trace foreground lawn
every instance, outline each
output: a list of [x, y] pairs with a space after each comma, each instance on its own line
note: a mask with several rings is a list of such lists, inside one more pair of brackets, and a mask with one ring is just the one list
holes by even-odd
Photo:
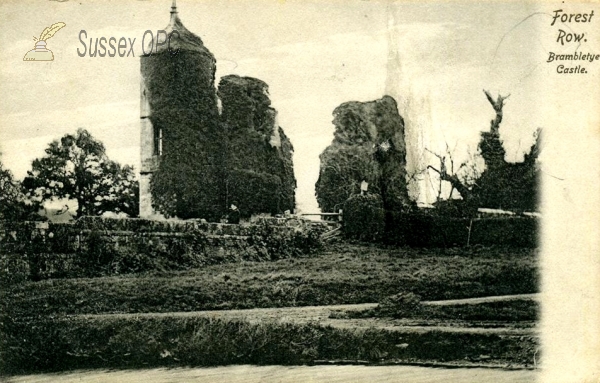
[[250, 262], [208, 266], [204, 268], [178, 272], [159, 272], [111, 277], [49, 280], [23, 283], [4, 288], [0, 296], [2, 313], [15, 318], [79, 314], [163, 312], [320, 305], [377, 302], [387, 296], [403, 292], [413, 292], [425, 300], [455, 299], [484, 296], [530, 293], [537, 292], [538, 280], [536, 249], [503, 249], [489, 248], [438, 250], [433, 249], [387, 248], [363, 245], [335, 244], [308, 258], [286, 259], [274, 262]]
[[315, 324], [263, 323], [253, 324], [241, 321], [219, 320], [198, 317], [134, 318], [123, 319], [108, 316], [94, 320], [83, 320], [79, 318], [47, 319], [29, 323], [7, 320], [0, 322], [0, 375], [96, 368], [131, 368], [205, 366], [240, 364], [269, 365], [295, 365], [342, 361], [350, 361], [366, 364], [393, 363], [441, 363], [459, 366], [471, 363], [488, 365], [525, 367], [533, 364], [537, 344], [534, 336], [505, 336], [492, 334], [388, 331], [381, 329], [339, 329]]

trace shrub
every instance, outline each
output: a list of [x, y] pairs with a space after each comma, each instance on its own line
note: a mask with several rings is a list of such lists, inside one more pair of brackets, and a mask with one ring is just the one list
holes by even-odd
[[30, 274], [30, 268], [26, 258], [23, 254], [10, 253], [6, 254], [0, 253], [0, 286], [6, 286], [27, 280]]
[[376, 309], [380, 316], [387, 316], [397, 318], [401, 318], [414, 315], [420, 308], [420, 296], [417, 295], [411, 292], [402, 292], [382, 299]]
[[359, 194], [349, 197], [344, 204], [343, 211], [343, 228], [344, 234], [348, 237], [361, 240], [376, 241], [382, 238], [385, 228], [385, 216], [382, 198], [377, 194], [373, 194], [357, 195]]
[[321, 244], [318, 232], [309, 228], [286, 228], [265, 224], [256, 225], [250, 238], [249, 242], [259, 255], [268, 260], [275, 260], [295, 257], [309, 254], [320, 248]]
[[304, 230], [295, 230], [293, 240], [293, 246], [296, 250], [302, 254], [310, 254], [317, 250], [322, 249], [322, 243], [320, 237], [321, 233], [319, 232], [319, 228], [314, 229], [312, 228], [307, 228]]
[[98, 230], [93, 230], [88, 233], [88, 235], [82, 239], [82, 247], [76, 252], [75, 266], [80, 269], [85, 276], [95, 276], [106, 275], [111, 268], [113, 262], [116, 257], [116, 252], [112, 243]]

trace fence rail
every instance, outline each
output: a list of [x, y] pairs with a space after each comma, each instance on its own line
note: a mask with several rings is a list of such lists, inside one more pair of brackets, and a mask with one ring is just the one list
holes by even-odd
[[304, 216], [311, 216], [330, 217], [338, 217], [338, 221], [342, 222], [340, 221], [342, 221], [343, 214], [341, 209], [338, 213], [302, 213], [299, 215]]

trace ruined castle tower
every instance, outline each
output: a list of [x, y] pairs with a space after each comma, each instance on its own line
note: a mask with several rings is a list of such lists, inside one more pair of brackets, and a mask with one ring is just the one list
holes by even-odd
[[[149, 43], [146, 35], [144, 53], [141, 57], [141, 158], [140, 181], [140, 218], [148, 218], [154, 214], [152, 194], [156, 197], [153, 203], [161, 205], [161, 194], [155, 190], [163, 191], [165, 210], [192, 210], [200, 203], [193, 198], [184, 200], [177, 195], [191, 195], [183, 192], [183, 188], [195, 187], [197, 198], [218, 206], [219, 190], [215, 190], [206, 174], [219, 168], [218, 148], [212, 148], [206, 138], [218, 133], [218, 114], [217, 99], [214, 81], [216, 60], [212, 53], [205, 47], [201, 39], [186, 29], [179, 18], [175, 1], [171, 8], [170, 22], [165, 29], [166, 35], [161, 33]], [[169, 204], [178, 204], [182, 206], [165, 206]], [[207, 212], [195, 212], [196, 216]], [[205, 200], [213, 197], [214, 201]]]
[[[294, 209], [296, 184], [292, 162], [293, 146], [277, 122], [277, 111], [272, 106], [268, 94], [268, 85], [259, 79], [229, 75], [221, 78], [218, 93], [215, 86], [216, 60], [199, 37], [187, 30], [179, 19], [176, 6], [173, 1], [169, 25], [148, 43], [148, 31], [141, 61], [141, 133], [140, 218], [151, 218], [156, 214], [184, 219], [197, 218], [219, 221], [232, 203], [238, 206], [243, 217], [265, 213], [277, 214]], [[221, 102], [220, 111], [218, 105], [218, 95]]]

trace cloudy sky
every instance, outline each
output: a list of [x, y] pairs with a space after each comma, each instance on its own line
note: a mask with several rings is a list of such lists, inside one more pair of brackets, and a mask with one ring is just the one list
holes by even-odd
[[[587, 74], [557, 74], [558, 63], [546, 63], [549, 53], [600, 53], [600, 6], [595, 2], [437, 2], [342, 0], [243, 0], [178, 0], [180, 17], [188, 29], [199, 35], [218, 60], [218, 76], [234, 74], [257, 77], [269, 83], [273, 105], [279, 112], [279, 122], [294, 144], [299, 207], [305, 211], [315, 210], [314, 185], [318, 175], [318, 154], [332, 141], [332, 110], [344, 101], [372, 101], [388, 93], [399, 101], [399, 112], [406, 118], [410, 159], [421, 159], [424, 147], [440, 152], [448, 144], [460, 161], [468, 149], [475, 152], [480, 131], [488, 129], [493, 113], [481, 90], [508, 95], [501, 131], [511, 160], [518, 160], [531, 141], [531, 133], [540, 126], [545, 131], [542, 157], [544, 194], [543, 258], [544, 311], [550, 307], [558, 315], [542, 317], [545, 334], [554, 334], [555, 342], [544, 343], [545, 372], [557, 374], [543, 381], [582, 381], [578, 376], [600, 359], [600, 334], [597, 330], [600, 283], [600, 192], [600, 112], [600, 62], [563, 62], [567, 66], [584, 65]], [[42, 156], [44, 147], [51, 141], [82, 126], [105, 143], [110, 157], [123, 163], [139, 166], [139, 52], [144, 31], [162, 29], [168, 24], [170, 0], [75, 1], [3, 0], [0, 4], [0, 147], [3, 163], [22, 179], [34, 158]], [[89, 37], [136, 38], [136, 57], [78, 57], [79, 31], [86, 30]], [[34, 47], [33, 39], [46, 27], [61, 20], [67, 25], [47, 42], [56, 59], [52, 62], [23, 62], [23, 55]], [[596, 13], [589, 23], [551, 24], [553, 11], [561, 9], [568, 13]], [[586, 34], [582, 43], [557, 43], [558, 32]]]

